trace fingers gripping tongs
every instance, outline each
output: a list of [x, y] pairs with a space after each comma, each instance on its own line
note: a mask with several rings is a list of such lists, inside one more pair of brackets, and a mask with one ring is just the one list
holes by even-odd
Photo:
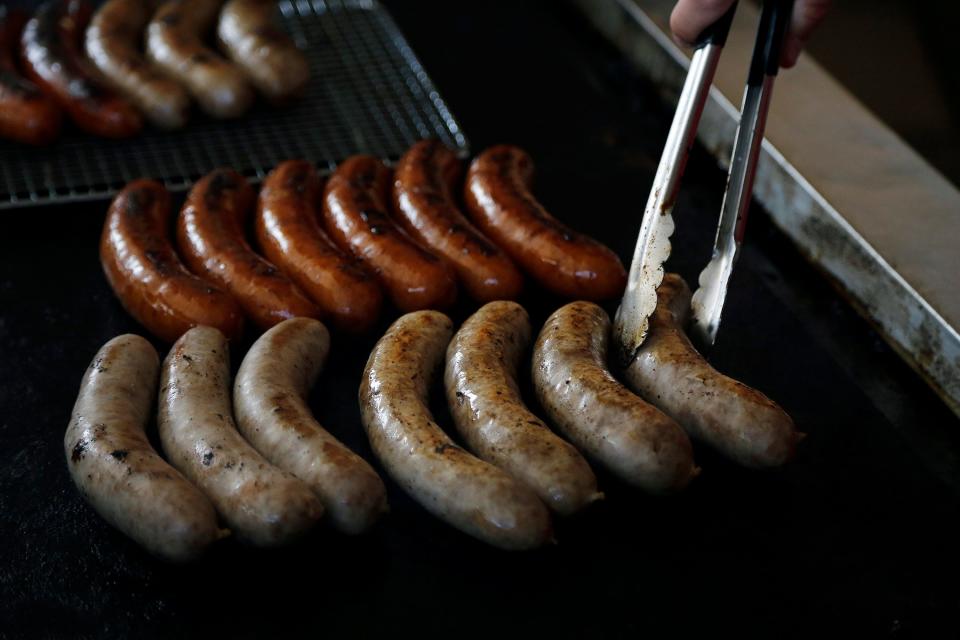
[[[630, 270], [627, 287], [615, 320], [615, 337], [622, 365], [627, 366], [633, 360], [646, 337], [650, 318], [657, 305], [657, 290], [664, 277], [664, 264], [671, 252], [670, 237], [675, 229], [672, 214], [685, 164], [695, 136], [719, 59], [736, 8], [735, 4], [701, 35], [696, 46], [646, 207]], [[743, 100], [712, 258], [699, 276], [699, 287], [692, 296], [693, 332], [705, 345], [712, 345], [716, 336], [729, 281], [743, 236], [754, 176], [775, 76], [778, 71], [782, 41], [792, 12], [793, 0], [765, 0]]]

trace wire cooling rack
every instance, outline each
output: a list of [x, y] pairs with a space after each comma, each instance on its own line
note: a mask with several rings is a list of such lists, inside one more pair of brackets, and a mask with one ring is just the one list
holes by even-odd
[[396, 159], [415, 141], [428, 137], [438, 138], [465, 157], [470, 149], [466, 138], [387, 10], [373, 0], [286, 0], [279, 3], [282, 22], [308, 58], [312, 75], [305, 95], [287, 107], [272, 107], [261, 102], [249, 113], [236, 121], [215, 121], [195, 111], [192, 120], [181, 132], [164, 132], [149, 128], [134, 138], [123, 140], [96, 139], [71, 127], [57, 143], [39, 150], [0, 140], [0, 209], [105, 198], [114, 194], [132, 179], [147, 176], [164, 182], [171, 190], [184, 190], [213, 168], [230, 165], [256, 183], [275, 165], [289, 158], [304, 158], [313, 162], [322, 170], [331, 170], [339, 160], [356, 153], [370, 153], [391, 161]]

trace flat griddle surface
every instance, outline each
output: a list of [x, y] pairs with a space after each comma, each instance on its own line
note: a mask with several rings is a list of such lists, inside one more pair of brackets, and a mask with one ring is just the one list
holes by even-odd
[[[718, 636], [810, 637], [847, 632], [858, 636], [943, 637], [958, 630], [957, 472], [958, 422], [765, 220], [754, 215], [713, 359], [715, 366], [759, 388], [783, 405], [809, 437], [790, 466], [770, 474], [742, 470], [701, 448], [697, 451], [704, 473], [685, 493], [669, 500], [646, 497], [598, 470], [607, 499], [579, 517], [556, 523], [559, 544], [533, 553], [505, 553], [483, 546], [430, 516], [388, 481], [392, 511], [370, 535], [352, 539], [321, 530], [287, 550], [257, 551], [226, 540], [195, 566], [159, 564], [106, 524], [83, 502], [68, 477], [61, 441], [82, 373], [101, 343], [122, 332], [142, 332], [113, 298], [98, 265], [97, 244], [105, 203], [4, 214], [0, 242], [0, 636], [177, 637], [213, 633], [225, 637], [282, 637], [305, 631], [332, 637], [392, 634], [467, 637], [561, 637]], [[505, 141], [525, 146], [537, 162], [537, 194], [560, 217], [608, 242], [627, 262], [672, 111], [570, 9], [546, 1], [526, 3], [397, 2], [390, 7], [477, 149]], [[725, 176], [700, 149], [690, 160], [677, 213], [679, 223], [671, 266], [692, 281], [708, 255]], [[331, 359], [311, 399], [320, 420], [368, 460], [373, 459], [360, 427], [356, 395], [360, 373], [377, 334], [363, 339], [334, 336]], [[534, 292], [524, 301], [538, 326], [559, 302]], [[443, 426], [451, 426], [437, 394], [437, 416]], [[471, 311], [466, 303], [453, 314], [459, 322]], [[234, 350], [236, 368], [247, 344]]]

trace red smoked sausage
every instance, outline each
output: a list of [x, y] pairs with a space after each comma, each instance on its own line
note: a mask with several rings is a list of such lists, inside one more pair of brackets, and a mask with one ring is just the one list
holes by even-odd
[[84, 32], [91, 16], [91, 7], [81, 0], [50, 0], [39, 7], [24, 29], [21, 41], [24, 65], [27, 76], [44, 91], [54, 98], [81, 129], [99, 136], [121, 138], [135, 135], [142, 127], [141, 116], [130, 103], [96, 82], [83, 53]]
[[291, 160], [281, 164], [268, 175], [261, 188], [255, 223], [257, 240], [264, 255], [291, 278], [338, 328], [357, 333], [368, 330], [378, 318], [382, 304], [382, 293], [375, 279], [351, 256], [336, 248], [321, 227], [318, 214], [318, 206], [322, 189], [322, 181], [311, 164], [301, 160]]
[[324, 190], [323, 211], [326, 227], [335, 243], [343, 250], [350, 251], [368, 265], [377, 275], [396, 307], [404, 312], [432, 308], [445, 308], [452, 305], [456, 296], [456, 285], [452, 271], [445, 262], [416, 243], [395, 224], [388, 213], [390, 194], [391, 171], [379, 159], [372, 156], [358, 155], [345, 160], [332, 175]]
[[62, 117], [59, 109], [53, 100], [41, 92], [38, 87], [19, 75], [14, 52], [19, 50], [19, 38], [27, 17], [23, 13], [10, 10], [0, 5], [0, 136], [28, 144], [37, 145], [49, 144], [59, 135]]
[[246, 221], [255, 207], [256, 197], [253, 189], [243, 177], [232, 169], [217, 169], [205, 176], [192, 187], [177, 222], [177, 243], [185, 262], [191, 270], [228, 291], [235, 297], [251, 320], [264, 330], [286, 319], [300, 316], [319, 318], [320, 312], [304, 293], [275, 266], [255, 253], [245, 239], [244, 230]]
[[524, 269], [545, 288], [565, 298], [599, 301], [620, 297], [626, 284], [626, 271], [616, 254], [600, 243], [565, 226], [549, 214], [530, 192], [533, 164], [530, 156], [516, 146], [500, 145], [486, 150], [473, 161], [467, 176], [465, 198], [468, 211], [474, 222]]
[[455, 270], [459, 280], [472, 298], [481, 302], [518, 298], [523, 288], [523, 277], [509, 257], [466, 220], [458, 208], [453, 195], [461, 175], [460, 162], [453, 151], [437, 140], [424, 140], [413, 145], [399, 161], [395, 170], [393, 189], [394, 210], [397, 220], [407, 233], [447, 260]]
[[167, 235], [170, 212], [170, 197], [162, 185], [150, 180], [137, 180], [127, 185], [113, 201], [107, 214], [100, 244], [101, 263], [108, 281], [124, 307], [133, 317], [159, 338], [171, 343], [193, 326], [200, 325], [215, 327], [233, 340], [242, 334], [243, 318], [241, 309], [230, 295], [190, 273], [177, 256]]

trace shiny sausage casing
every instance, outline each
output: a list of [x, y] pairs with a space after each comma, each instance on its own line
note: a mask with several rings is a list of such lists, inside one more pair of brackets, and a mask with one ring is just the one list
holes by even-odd
[[420, 311], [407, 314], [394, 322], [372, 351], [364, 372], [359, 394], [362, 421], [373, 450], [393, 479], [427, 510], [464, 532], [492, 545], [505, 549], [527, 549], [540, 546], [551, 537], [550, 514], [535, 493], [498, 468], [473, 456], [455, 444], [435, 423], [427, 405], [427, 396], [434, 372], [442, 363], [452, 332], [452, 321], [437, 311]]
[[92, 62], [109, 82], [135, 104], [152, 124], [164, 129], [178, 129], [186, 123], [190, 107], [190, 97], [181, 85], [162, 74], [158, 68], [147, 62], [141, 52], [143, 33], [158, 4], [158, 0], [108, 0], [96, 11], [86, 32], [85, 40], [86, 52]]
[[295, 318], [283, 322], [267, 331], [251, 346], [240, 367], [234, 385], [234, 409], [239, 430], [254, 447], [271, 462], [301, 479], [314, 491], [324, 505], [329, 518], [340, 531], [351, 534], [363, 533], [387, 510], [385, 486], [379, 476], [364, 459], [351, 451], [323, 428], [315, 419], [307, 403], [307, 396], [326, 360], [330, 343], [329, 334], [321, 322], [307, 318]]
[[496, 301], [487, 304], [470, 317], [457, 332], [447, 348], [444, 380], [448, 404], [457, 429], [471, 450], [531, 487], [550, 508], [563, 515], [570, 515], [603, 496], [597, 490], [596, 479], [588, 464], [574, 447], [557, 436], [523, 404], [516, 378], [519, 365], [530, 344], [531, 332], [529, 317], [521, 305], [507, 301]]
[[217, 30], [218, 37], [228, 55], [244, 72], [257, 89], [274, 103], [281, 103], [302, 92], [310, 77], [310, 70], [306, 58], [290, 39], [274, 22], [274, 15], [277, 11], [277, 2], [273, 0], [228, 0], [220, 14]]
[[404, 312], [430, 308], [445, 308], [452, 305], [456, 296], [456, 286], [453, 273], [445, 262], [419, 245], [397, 226], [388, 213], [390, 194], [391, 171], [377, 157], [360, 155], [351, 157], [338, 166], [326, 185], [323, 198], [323, 212], [327, 230], [336, 244], [345, 251], [350, 251], [368, 265], [376, 274], [396, 307]]
[[481, 302], [518, 298], [523, 288], [523, 277], [510, 258], [466, 220], [458, 208], [453, 195], [459, 182], [461, 171], [460, 161], [453, 151], [437, 140], [424, 140], [413, 145], [401, 158], [395, 168], [393, 191], [394, 212], [398, 221], [407, 233], [444, 258], [452, 265], [460, 282], [472, 298]]
[[46, 145], [56, 139], [60, 132], [62, 119], [60, 110], [53, 99], [43, 93], [37, 86], [20, 76], [16, 61], [20, 47], [20, 36], [27, 17], [22, 13], [0, 5], [0, 137], [32, 145]]
[[148, 58], [185, 86], [204, 111], [215, 118], [235, 118], [245, 113], [252, 104], [255, 96], [241, 70], [205, 45], [203, 39], [206, 32], [212, 29], [220, 11], [222, 0], [166, 0], [155, 13], [147, 28], [146, 46]]
[[112, 339], [99, 350], [84, 375], [64, 440], [68, 467], [73, 480], [83, 496], [104, 519], [154, 554], [171, 561], [187, 561], [199, 556], [211, 543], [227, 533], [219, 529], [214, 507], [203, 493], [160, 457], [148, 441], [144, 428], [150, 420], [157, 386], [159, 363], [156, 351], [144, 338], [127, 334]]
[[475, 159], [469, 168], [465, 190], [465, 201], [469, 214], [480, 229], [511, 256], [526, 272], [551, 292], [567, 298], [600, 301], [621, 296], [626, 283], [626, 271], [616, 254], [597, 241], [570, 229], [551, 216], [533, 196], [530, 190], [533, 171], [532, 159], [522, 150], [514, 146], [500, 145], [486, 150]]
[[317, 318], [321, 313], [293, 283], [274, 266], [255, 253], [245, 239], [245, 223], [255, 208], [256, 194], [245, 178], [232, 169], [216, 169], [198, 181], [190, 191], [177, 221], [177, 241], [182, 257], [191, 270], [230, 292], [257, 326], [266, 329], [288, 318], [303, 316]]
[[581, 301], [565, 305], [548, 318], [535, 344], [532, 368], [532, 377], [537, 395], [545, 412], [556, 427], [581, 449], [600, 462], [626, 482], [655, 494], [669, 493], [684, 488], [699, 471], [694, 463], [691, 441], [675, 421], [631, 392], [614, 378], [606, 366], [610, 324], [610, 318], [603, 309], [593, 303]]
[[187, 332], [174, 344], [162, 365], [157, 422], [162, 447], [171, 464], [178, 469], [205, 492], [237, 537], [258, 546], [275, 546], [285, 544], [305, 534], [323, 514], [323, 507], [315, 495], [302, 481], [270, 464], [240, 436], [232, 419], [229, 355], [226, 338], [212, 327], [195, 327]]
[[744, 466], [756, 468], [773, 467], [784, 464], [793, 457], [796, 445], [802, 436], [796, 431], [792, 420], [778, 405], [758, 391], [718, 372], [695, 350], [683, 330], [689, 317], [691, 293], [686, 283], [678, 275], [667, 273], [658, 290], [658, 304], [650, 320], [650, 330], [635, 359], [623, 373], [629, 385], [649, 401], [677, 420], [695, 440], [705, 442]]
[[368, 330], [378, 318], [382, 305], [382, 293], [377, 282], [351, 254], [340, 251], [327, 236], [320, 224], [318, 208], [322, 190], [321, 180], [311, 163], [300, 160], [292, 160], [280, 164], [265, 179], [260, 192], [255, 223], [257, 241], [262, 252], [304, 291], [333, 325], [342, 330], [358, 333]]
[[50, 0], [39, 7], [24, 29], [21, 40], [24, 68], [28, 77], [47, 93], [51, 95], [81, 129], [99, 136], [115, 138], [129, 137], [139, 132], [143, 126], [141, 116], [131, 104], [98, 82], [83, 52], [84, 33], [91, 15], [90, 5], [80, 0]]
[[171, 211], [169, 194], [161, 184], [149, 180], [137, 180], [128, 184], [113, 201], [107, 214], [100, 243], [100, 258], [107, 280], [127, 312], [155, 335], [171, 343], [192, 326], [207, 325], [217, 327], [233, 340], [242, 334], [243, 318], [241, 309], [230, 295], [189, 272], [174, 251], [167, 234]]

